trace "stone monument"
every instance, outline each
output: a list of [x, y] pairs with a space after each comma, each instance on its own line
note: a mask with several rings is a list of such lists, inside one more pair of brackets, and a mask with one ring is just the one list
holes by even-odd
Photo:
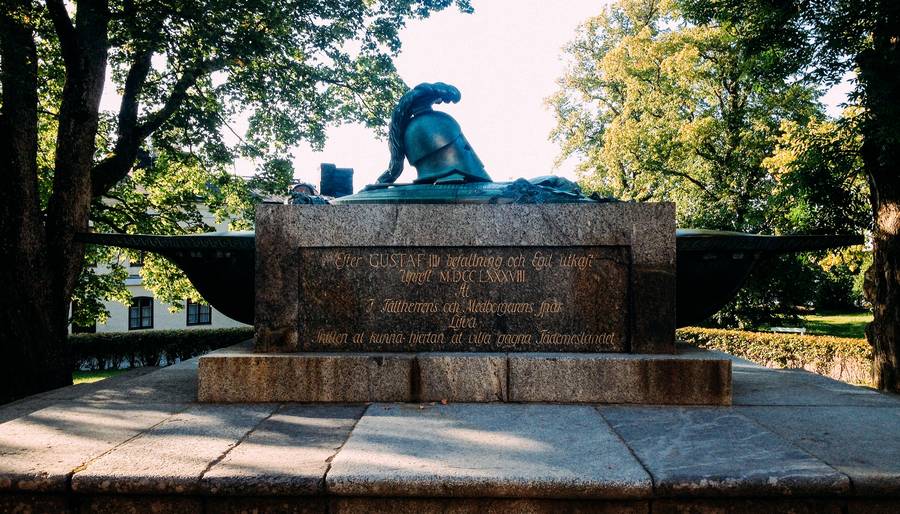
[[[390, 125], [391, 164], [375, 185], [326, 205], [261, 205], [256, 212], [255, 347], [213, 353], [200, 359], [200, 400], [218, 402], [299, 401], [529, 401], [729, 405], [731, 396], [730, 360], [701, 352], [678, 353], [675, 344], [675, 239], [674, 204], [634, 203], [582, 195], [577, 185], [555, 176], [495, 184], [451, 115], [433, 110], [434, 103], [459, 101], [459, 92], [452, 86], [440, 83], [419, 85], [401, 98]], [[417, 170], [412, 184], [396, 184], [406, 158]]]

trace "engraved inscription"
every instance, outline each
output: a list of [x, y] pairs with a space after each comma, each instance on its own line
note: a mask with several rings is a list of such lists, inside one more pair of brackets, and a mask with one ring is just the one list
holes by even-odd
[[381, 247], [299, 248], [299, 329], [301, 349], [321, 351], [540, 351], [613, 352], [628, 351], [628, 249], [614, 246], [575, 246], [571, 247]]

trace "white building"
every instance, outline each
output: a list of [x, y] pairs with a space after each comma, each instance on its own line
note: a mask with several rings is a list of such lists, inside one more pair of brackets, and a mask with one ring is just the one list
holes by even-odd
[[235, 327], [243, 327], [247, 325], [229, 318], [206, 303], [193, 303], [186, 299], [180, 311], [171, 312], [169, 304], [162, 303], [154, 298], [152, 293], [142, 285], [142, 279], [133, 266], [129, 268], [136, 271], [126, 279], [126, 286], [132, 296], [132, 303], [129, 307], [118, 302], [103, 302], [110, 315], [106, 322], [96, 324], [96, 332], [120, 332], [132, 330], [161, 329], [224, 328]]
[[[129, 274], [124, 283], [131, 294], [132, 300], [131, 305], [125, 305], [116, 301], [104, 301], [104, 306], [110, 315], [105, 323], [96, 323], [93, 332], [123, 332], [133, 330], [214, 328], [246, 327], [247, 325], [226, 316], [207, 303], [194, 303], [187, 299], [182, 302], [182, 309], [175, 312], [171, 311], [171, 305], [159, 301], [153, 297], [153, 293], [144, 287], [140, 271], [143, 262], [131, 262], [126, 259], [125, 264]], [[200, 207], [204, 222], [214, 227], [217, 232], [229, 229], [227, 221], [218, 223], [205, 207]], [[98, 266], [98, 272], [104, 272], [103, 266]], [[85, 332], [83, 327], [75, 331]]]

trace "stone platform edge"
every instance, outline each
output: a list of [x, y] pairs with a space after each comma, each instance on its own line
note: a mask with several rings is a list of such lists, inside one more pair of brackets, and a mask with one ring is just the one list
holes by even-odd
[[446, 352], [402, 353], [255, 353], [250, 346], [243, 344], [214, 352], [199, 359], [198, 398], [200, 402], [215, 403], [299, 402], [531, 402], [664, 405], [732, 405], [731, 361], [711, 352], [683, 349], [677, 354], [567, 353], [475, 353]]

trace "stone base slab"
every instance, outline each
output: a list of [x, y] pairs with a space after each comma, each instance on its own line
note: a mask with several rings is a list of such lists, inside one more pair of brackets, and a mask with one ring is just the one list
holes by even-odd
[[672, 355], [545, 353], [462, 353], [440, 352], [417, 353], [255, 353], [246, 346], [229, 348], [200, 357], [198, 401], [227, 403], [256, 402], [533, 402], [679, 405], [730, 405], [732, 396], [731, 361], [718, 355], [701, 351], [690, 351]]
[[[766, 513], [898, 513], [900, 505], [900, 397], [838, 382], [800, 370], [767, 369], [733, 357], [733, 407], [704, 407], [514, 403], [230, 404], [197, 404], [197, 358], [138, 377], [67, 387], [0, 407], [0, 495], [0, 512], [105, 513], [142, 512], [415, 513], [526, 512], [530, 513], [589, 512], [762, 514]], [[482, 361], [481, 373], [494, 372], [498, 361]], [[499, 360], [511, 371], [510, 360], [522, 355], [500, 355]], [[457, 370], [477, 361], [453, 361]], [[518, 386], [506, 380], [508, 398]], [[715, 351], [702, 356], [727, 358]]]

